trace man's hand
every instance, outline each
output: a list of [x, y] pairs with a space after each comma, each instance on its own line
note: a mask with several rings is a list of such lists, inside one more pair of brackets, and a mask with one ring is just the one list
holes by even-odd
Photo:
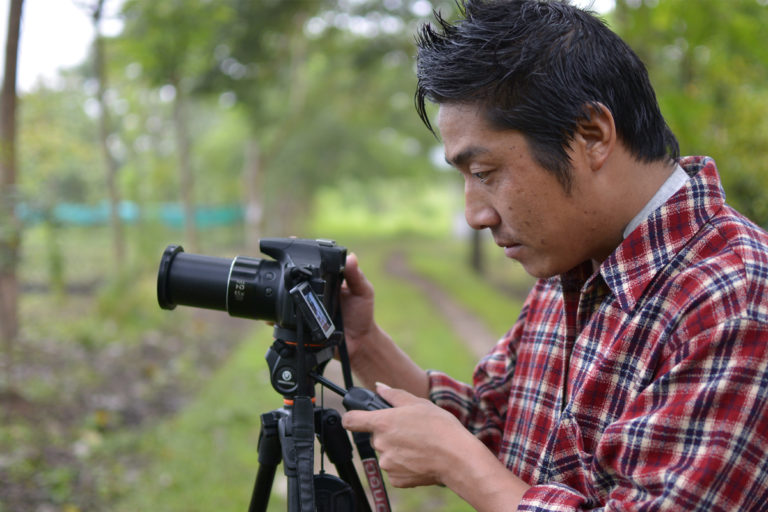
[[365, 385], [370, 388], [378, 381], [389, 382], [400, 388], [405, 389], [419, 396], [426, 396], [428, 391], [428, 378], [426, 372], [413, 362], [376, 323], [374, 319], [374, 288], [361, 271], [355, 254], [350, 254], [347, 258], [344, 274], [345, 278], [341, 288], [340, 301], [343, 314], [346, 343], [352, 369]]
[[457, 438], [471, 435], [454, 416], [425, 399], [419, 398], [403, 390], [395, 389], [379, 384], [376, 391], [394, 408], [376, 411], [349, 411], [343, 417], [343, 426], [349, 430], [372, 432], [372, 445], [379, 455], [381, 468], [386, 471], [393, 486], [398, 487], [412, 487], [426, 485], [444, 484], [444, 472], [455, 466], [456, 459], [463, 456], [455, 453]]
[[429, 401], [415, 396], [405, 391], [378, 384], [376, 391], [394, 407], [375, 411], [349, 411], [342, 417], [343, 425], [348, 430], [372, 433], [372, 445], [378, 453], [381, 468], [387, 472], [391, 484], [396, 487], [410, 487], [439, 484], [447, 486], [465, 500], [476, 510], [483, 512], [515, 511], [528, 486], [507, 469], [496, 457], [451, 414]]
[[374, 316], [374, 288], [359, 268], [357, 256], [353, 253], [347, 257], [344, 273], [345, 279], [341, 286], [340, 301], [344, 319], [344, 331], [351, 358], [355, 353], [375, 329]]

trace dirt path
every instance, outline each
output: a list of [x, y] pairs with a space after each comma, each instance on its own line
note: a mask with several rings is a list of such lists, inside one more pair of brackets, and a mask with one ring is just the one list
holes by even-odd
[[431, 281], [412, 270], [409, 265], [403, 252], [395, 252], [388, 258], [385, 269], [390, 274], [396, 277], [407, 281], [420, 289], [437, 308], [456, 333], [458, 337], [464, 341], [469, 349], [478, 360], [486, 355], [498, 338], [499, 333], [491, 332], [487, 325], [449, 296]]

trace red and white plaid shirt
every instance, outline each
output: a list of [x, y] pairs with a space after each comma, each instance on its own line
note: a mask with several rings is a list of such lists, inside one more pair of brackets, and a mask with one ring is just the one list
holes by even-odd
[[430, 372], [431, 400], [454, 414], [493, 451], [509, 470], [531, 485], [518, 510], [559, 511], [583, 509], [728, 512], [768, 510], [768, 234], [726, 205], [714, 161], [706, 157], [686, 157], [679, 162], [691, 177], [685, 185], [626, 238], [595, 274], [588, 263], [560, 277], [537, 281], [515, 325], [475, 369], [473, 386], [464, 385], [439, 372]]

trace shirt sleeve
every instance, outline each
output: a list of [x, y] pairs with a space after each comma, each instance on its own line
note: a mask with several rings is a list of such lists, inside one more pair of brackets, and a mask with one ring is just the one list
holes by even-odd
[[[529, 489], [519, 507], [520, 511], [620, 510], [697, 511], [763, 510], [768, 499], [768, 464], [765, 453], [768, 446], [768, 327], [761, 322], [736, 318], [701, 333], [687, 340], [671, 340], [666, 360], [659, 362], [657, 376], [629, 403], [620, 417], [605, 429], [594, 453], [581, 453], [575, 471], [609, 491], [596, 503], [570, 487], [554, 483], [558, 477]], [[572, 430], [560, 437], [566, 445], [569, 439], [578, 445], [578, 431]]]
[[452, 413], [473, 434], [479, 439], [495, 454], [499, 453], [503, 432], [503, 411], [490, 409], [482, 404], [482, 400], [470, 385], [455, 380], [442, 372], [431, 370], [428, 372], [430, 384], [430, 400], [442, 408]]
[[460, 382], [439, 371], [428, 370], [431, 401], [450, 412], [471, 432], [487, 446], [496, 455], [501, 449], [501, 445], [508, 405], [508, 400], [511, 384], [509, 376], [513, 373], [516, 359], [515, 346], [523, 322], [520, 320], [505, 336], [500, 339], [490, 353], [483, 358], [476, 367], [473, 376], [473, 385]]

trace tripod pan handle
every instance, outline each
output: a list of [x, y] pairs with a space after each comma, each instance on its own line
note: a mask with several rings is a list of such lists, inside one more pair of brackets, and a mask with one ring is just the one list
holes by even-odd
[[347, 410], [366, 410], [370, 411], [391, 408], [392, 406], [379, 395], [367, 389], [353, 386], [345, 394], [342, 402]]

